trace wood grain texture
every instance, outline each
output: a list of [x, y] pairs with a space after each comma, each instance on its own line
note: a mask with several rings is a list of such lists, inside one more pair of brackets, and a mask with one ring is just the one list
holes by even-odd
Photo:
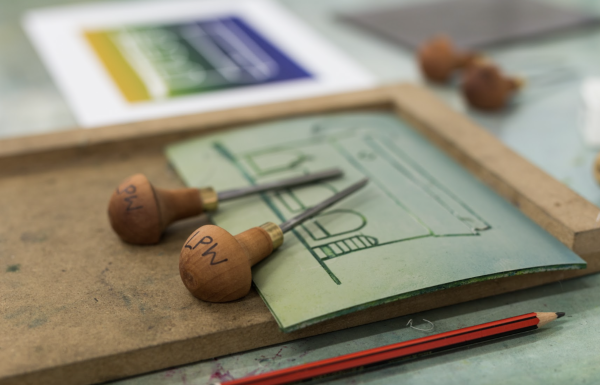
[[236, 241], [241, 245], [248, 257], [251, 266], [253, 266], [271, 254], [274, 248], [271, 238], [267, 232], [262, 227], [254, 227], [235, 236]]
[[[239, 110], [170, 120], [162, 131], [160, 122], [138, 123], [125, 127], [123, 132], [110, 128], [0, 141], [0, 215], [4, 220], [0, 222], [0, 384], [85, 384], [101, 382], [300, 338], [534, 286], [600, 271], [600, 235], [596, 224], [597, 208], [517, 155], [466, 118], [454, 112], [428, 92], [415, 86], [405, 85], [362, 92]], [[183, 187], [163, 156], [164, 145], [197, 133], [238, 124], [293, 115], [363, 108], [381, 108], [395, 104], [401, 115], [480, 178], [585, 259], [589, 265], [587, 270], [550, 272], [511, 277], [452, 288], [386, 304], [341, 317], [288, 334], [281, 333], [272, 316], [254, 289], [242, 300], [221, 304], [202, 302], [193, 297], [181, 282], [178, 265], [179, 253], [188, 236], [207, 219], [203, 216], [179, 222], [167, 229], [160, 244], [150, 247], [125, 244], [112, 232], [106, 213], [107, 199], [124, 177], [142, 172], [155, 184], [168, 189]]]

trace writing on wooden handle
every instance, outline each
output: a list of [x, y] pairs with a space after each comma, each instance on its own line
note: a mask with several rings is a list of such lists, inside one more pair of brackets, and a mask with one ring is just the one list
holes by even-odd
[[179, 264], [180, 274], [183, 282], [187, 289], [196, 297], [204, 301], [213, 302], [226, 302], [238, 299], [247, 295], [251, 287], [252, 278], [251, 267], [272, 253], [275, 248], [283, 241], [283, 234], [277, 225], [270, 223], [257, 227], [252, 228], [235, 236], [220, 227], [212, 225], [203, 226], [193, 232], [182, 247]]

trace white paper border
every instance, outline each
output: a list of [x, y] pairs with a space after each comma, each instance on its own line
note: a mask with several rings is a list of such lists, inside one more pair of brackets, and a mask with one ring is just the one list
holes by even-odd
[[[319, 37], [302, 22], [280, 6], [268, 0], [177, 0], [173, 1], [151, 1], [110, 4], [90, 4], [35, 10], [26, 14], [23, 20], [24, 27], [71, 107], [79, 124], [85, 128], [145, 120], [282, 101], [368, 88], [375, 85], [374, 78], [350, 59]], [[152, 101], [132, 104], [127, 102], [83, 36], [84, 29], [104, 29], [116, 26], [137, 24], [178, 22], [206, 18], [220, 15], [237, 16], [246, 21], [293, 60], [312, 75], [311, 79], [294, 80], [179, 97], [162, 101]]]

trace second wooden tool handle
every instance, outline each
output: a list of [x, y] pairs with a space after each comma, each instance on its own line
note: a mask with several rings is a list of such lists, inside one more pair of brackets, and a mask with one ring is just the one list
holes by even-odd
[[205, 209], [198, 189], [192, 188], [187, 188], [171, 190], [162, 189], [154, 187], [154, 191], [160, 213], [161, 220], [163, 229], [171, 223], [178, 220], [198, 215], [206, 211]]
[[216, 192], [211, 188], [201, 189], [189, 188], [170, 190], [155, 188], [143, 174], [135, 174], [122, 182], [114, 192], [109, 203], [108, 213], [111, 225], [120, 238], [129, 243], [136, 244], [153, 244], [159, 241], [165, 228], [173, 222], [177, 220], [198, 215], [205, 211], [210, 211], [217, 208], [218, 201]]

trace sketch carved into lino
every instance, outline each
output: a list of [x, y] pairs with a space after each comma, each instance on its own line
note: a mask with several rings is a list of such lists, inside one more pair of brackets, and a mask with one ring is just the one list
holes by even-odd
[[[383, 217], [376, 207], [374, 213], [368, 208], [342, 208], [329, 210], [304, 223], [295, 232], [302, 242], [336, 283], [340, 283], [334, 272], [326, 266], [328, 260], [372, 248], [426, 237], [475, 236], [481, 231], [487, 231], [492, 227], [472, 209], [429, 173], [395, 143], [392, 132], [374, 133], [369, 125], [352, 127], [357, 121], [325, 118], [313, 125], [311, 137], [301, 141], [280, 142], [275, 146], [268, 146], [248, 152], [233, 154], [222, 141], [213, 144], [221, 152], [243, 172], [251, 183], [260, 183], [263, 178], [284, 178], [291, 172], [300, 174], [318, 170], [335, 158], [335, 164], [345, 169], [354, 168], [370, 179], [369, 189], [377, 190], [378, 200], [387, 212]], [[336, 193], [338, 189], [330, 183], [325, 182], [308, 190], [303, 187], [292, 188], [265, 196], [269, 205], [282, 221], [287, 219]], [[379, 229], [374, 229], [370, 223], [379, 221]], [[382, 223], [390, 231], [380, 231]]]

